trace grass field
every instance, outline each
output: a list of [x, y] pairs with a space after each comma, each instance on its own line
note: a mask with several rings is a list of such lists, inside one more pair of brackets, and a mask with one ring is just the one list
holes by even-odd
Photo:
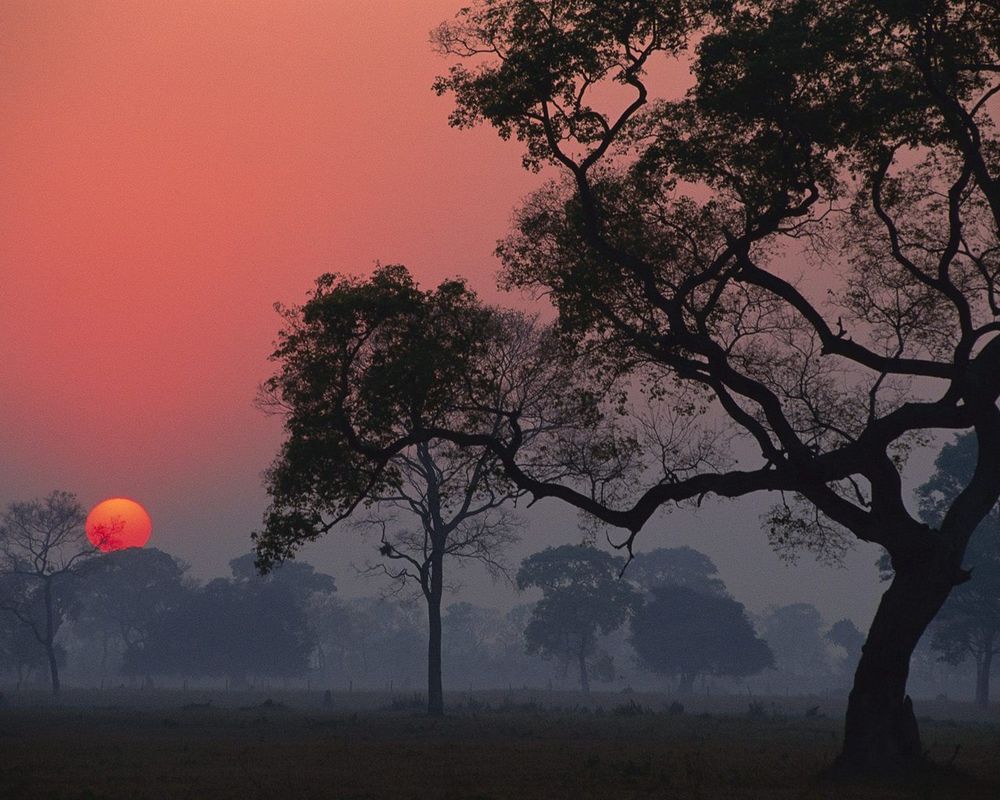
[[[820, 776], [838, 750], [842, 709], [808, 698], [761, 699], [753, 716], [746, 698], [700, 698], [695, 709], [670, 714], [665, 697], [649, 695], [574, 696], [543, 693], [548, 705], [531, 693], [479, 693], [454, 696], [452, 711], [445, 719], [427, 719], [414, 708], [414, 698], [371, 694], [335, 695], [333, 709], [323, 709], [319, 693], [224, 694], [211, 697], [193, 692], [68, 693], [57, 707], [42, 696], [20, 697], [0, 712], [0, 797], [93, 800], [107, 798], [497, 798], [1000, 798], [1000, 722], [955, 703], [950, 710], [965, 720], [922, 719], [924, 741], [936, 762], [952, 762], [955, 769], [923, 776], [904, 786], [828, 782]], [[805, 708], [821, 706], [808, 717]]]

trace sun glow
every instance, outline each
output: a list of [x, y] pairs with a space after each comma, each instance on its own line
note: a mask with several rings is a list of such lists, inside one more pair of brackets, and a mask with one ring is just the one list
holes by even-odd
[[152, 527], [152, 520], [142, 505], [130, 499], [118, 497], [104, 500], [93, 507], [87, 517], [85, 525], [86, 533], [91, 543], [103, 552], [107, 552], [132, 547], [143, 547], [150, 538]]

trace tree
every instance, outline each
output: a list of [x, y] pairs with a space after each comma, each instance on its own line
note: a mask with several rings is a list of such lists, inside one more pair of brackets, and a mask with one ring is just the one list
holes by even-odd
[[[639, 596], [629, 584], [619, 578], [625, 560], [586, 545], [566, 545], [546, 549], [525, 559], [517, 573], [517, 586], [522, 590], [532, 587], [542, 590], [543, 596], [534, 607], [524, 634], [528, 652], [576, 663], [582, 692], [590, 692], [590, 667], [608, 660], [598, 649], [598, 633], [608, 634], [622, 626], [639, 602]], [[606, 680], [613, 678], [613, 668], [601, 671]]]
[[[45, 648], [38, 641], [29, 627], [25, 625], [11, 612], [0, 612], [0, 671], [14, 673], [18, 690], [38, 670], [48, 670], [48, 658]], [[65, 663], [65, 650], [57, 643], [56, 648], [57, 663], [61, 666]]]
[[816, 607], [808, 603], [795, 603], [768, 609], [761, 624], [762, 634], [775, 656], [776, 668], [784, 673], [786, 683], [798, 683], [802, 689], [815, 689], [817, 680], [828, 678], [830, 673], [830, 656], [822, 630], [824, 626], [823, 619]]
[[660, 584], [651, 590], [652, 599], [640, 607], [631, 620], [631, 643], [641, 663], [655, 672], [680, 678], [679, 692], [692, 693], [696, 678], [701, 675], [740, 677], [752, 675], [773, 665], [773, 655], [768, 645], [757, 636], [742, 604], [724, 595], [707, 593], [685, 585]]
[[500, 631], [503, 621], [498, 609], [479, 607], [467, 602], [451, 603], [442, 614], [443, 642], [449, 673], [458, 679], [460, 675], [467, 685], [476, 684], [481, 687], [497, 684], [490, 679], [494, 664], [493, 639]]
[[427, 607], [428, 625], [427, 667], [428, 673], [428, 715], [439, 716], [444, 713], [442, 667], [442, 600], [445, 588], [445, 560], [460, 562], [475, 561], [485, 565], [495, 579], [507, 575], [502, 550], [517, 539], [516, 523], [502, 508], [521, 494], [515, 488], [497, 484], [495, 460], [488, 451], [465, 451], [447, 443], [443, 446], [422, 442], [397, 457], [403, 480], [392, 492], [379, 498], [381, 510], [400, 511], [419, 525], [397, 527], [393, 520], [370, 516], [369, 522], [378, 525], [381, 531], [379, 552], [385, 561], [374, 569], [400, 584], [412, 582], [418, 585]]
[[[1000, 654], [1000, 504], [993, 507], [976, 529], [970, 541], [964, 560], [972, 577], [952, 592], [932, 626], [932, 646], [947, 663], [960, 664], [969, 656], [974, 659], [976, 671], [975, 702], [985, 709], [989, 705], [990, 679], [994, 656]], [[917, 490], [923, 517], [931, 525], [939, 525], [943, 514], [972, 478], [977, 458], [975, 437], [966, 434], [945, 445], [935, 462], [936, 473]]]
[[97, 554], [97, 550], [88, 540], [84, 529], [85, 511], [73, 494], [55, 490], [45, 498], [9, 504], [0, 521], [0, 610], [10, 613], [27, 628], [45, 651], [53, 694], [59, 694], [59, 648], [54, 640], [69, 608], [75, 577], [85, 560]]
[[126, 665], [137, 663], [136, 651], [143, 649], [157, 621], [181, 602], [185, 589], [183, 582], [186, 565], [159, 549], [131, 547], [106, 553], [89, 560], [80, 572], [80, 586], [71, 613], [75, 621], [102, 639], [102, 671], [106, 667], [108, 644], [119, 642]]
[[298, 604], [305, 605], [317, 595], [332, 596], [337, 590], [334, 576], [316, 571], [312, 565], [305, 562], [287, 562], [277, 565], [263, 575], [256, 569], [254, 553], [249, 553], [230, 561], [229, 564], [233, 580], [241, 585], [258, 587], [267, 586], [278, 586], [294, 595]]
[[[559, 403], [548, 398], [561, 371], [547, 368], [543, 351], [528, 351], [544, 336], [527, 317], [487, 309], [458, 281], [447, 281], [431, 292], [419, 290], [403, 266], [379, 267], [368, 281], [323, 275], [305, 306], [284, 311], [285, 324], [273, 357], [280, 369], [263, 387], [263, 405], [284, 414], [287, 438], [268, 475], [267, 486], [272, 501], [263, 530], [254, 535], [258, 565], [266, 571], [293, 554], [296, 548], [352, 516], [361, 504], [374, 509], [363, 522], [381, 528], [382, 571], [396, 582], [414, 581], [420, 588], [428, 609], [428, 714], [442, 715], [441, 612], [446, 560], [481, 562], [496, 574], [503, 572], [502, 549], [516, 538], [516, 525], [503, 508], [525, 493], [502, 475], [496, 455], [487, 448], [461, 448], [448, 441], [415, 440], [383, 461], [370, 457], [380, 443], [407, 438], [412, 431], [438, 424], [450, 429], [475, 425], [496, 428], [505, 423], [497, 410], [454, 408], [451, 390], [457, 381], [490, 388], [496, 395], [495, 409], [514, 403], [526, 408], [543, 404], [558, 412]], [[521, 443], [530, 444], [539, 430], [521, 427]], [[550, 427], [562, 423], [554, 413], [545, 422]], [[489, 383], [475, 371], [489, 366]], [[404, 515], [398, 527], [394, 514]]]
[[657, 548], [648, 552], [636, 554], [627, 568], [626, 575], [646, 592], [651, 592], [656, 588], [664, 586], [687, 587], [707, 594], [726, 595], [725, 583], [716, 575], [718, 571], [713, 561], [706, 555], [692, 548], [684, 546], [676, 548]]
[[[202, 587], [188, 587], [178, 603], [154, 620], [143, 647], [127, 652], [124, 669], [131, 672], [213, 677], [226, 677], [232, 686], [244, 686], [250, 676], [289, 678], [303, 675], [308, 669], [316, 641], [306, 615], [306, 604], [309, 594], [293, 581], [235, 578], [217, 578]], [[235, 574], [241, 574], [242, 561], [237, 559], [230, 563]], [[298, 575], [313, 576], [313, 568], [306, 566]], [[329, 586], [328, 576], [318, 576], [320, 585]]]
[[[455, 96], [454, 125], [492, 124], [502, 137], [522, 140], [529, 169], [550, 165], [562, 174], [526, 202], [500, 252], [507, 285], [546, 294], [556, 304], [562, 329], [579, 349], [588, 348], [664, 397], [699, 397], [760, 455], [735, 463], [672, 462], [622, 503], [596, 501], [586, 486], [541, 480], [517, 458], [515, 433], [491, 437], [511, 479], [537, 497], [556, 496], [634, 534], [665, 503], [772, 491], [787, 494], [770, 518], [771, 540], [783, 551], [806, 547], [833, 559], [855, 538], [884, 546], [895, 573], [871, 625], [849, 699], [840, 768], [890, 771], [920, 763], [924, 749], [906, 687], [910, 654], [952, 590], [968, 577], [961, 563], [972, 533], [1000, 497], [1000, 310], [996, 256], [1000, 223], [1000, 152], [994, 127], [1000, 59], [1000, 6], [981, 0], [892, 3], [679, 0], [675, 2], [480, 0], [435, 32], [439, 49], [462, 59], [436, 87]], [[974, 471], [935, 527], [915, 518], [903, 503], [901, 472], [906, 453], [929, 429], [972, 430], [979, 447]], [[654, 63], [692, 56], [694, 85], [682, 99], [665, 98], [649, 75]]]
[[420, 633], [427, 628], [426, 619], [415, 604], [388, 597], [364, 597], [338, 603], [330, 596], [317, 595], [309, 607], [310, 626], [316, 631], [321, 662], [325, 669], [324, 678], [337, 673], [344, 684], [377, 688], [391, 684], [408, 685], [415, 676], [414, 665], [419, 665], [426, 650], [426, 637]]

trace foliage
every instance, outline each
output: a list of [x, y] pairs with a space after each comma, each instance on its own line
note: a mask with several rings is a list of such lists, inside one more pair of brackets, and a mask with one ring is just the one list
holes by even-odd
[[597, 633], [608, 634], [622, 626], [639, 602], [639, 596], [629, 584], [619, 578], [625, 561], [588, 545], [566, 545], [546, 549], [525, 559], [517, 574], [518, 589], [537, 588], [542, 590], [543, 596], [534, 607], [524, 634], [528, 652], [554, 658], [564, 662], [575, 662], [579, 669], [582, 688], [588, 689], [588, 659], [599, 668], [597, 675], [608, 681], [614, 674], [607, 659], [598, 651]]
[[81, 573], [80, 587], [72, 611], [73, 620], [92, 635], [100, 633], [116, 640], [124, 651], [126, 663], [130, 663], [135, 657], [134, 653], [144, 647], [152, 629], [163, 615], [175, 608], [182, 600], [185, 589], [183, 579], [186, 566], [170, 555], [155, 548], [127, 548], [106, 553], [91, 559]]
[[824, 623], [821, 614], [811, 603], [795, 603], [769, 609], [761, 623], [762, 635], [774, 653], [777, 669], [784, 673], [783, 679], [792, 684], [812, 685], [830, 674], [831, 660], [823, 632]]
[[[490, 335], [497, 331], [498, 319], [459, 281], [445, 282], [433, 291], [421, 291], [403, 266], [380, 267], [367, 281], [332, 275], [322, 275], [307, 303], [299, 308], [281, 309], [285, 323], [272, 359], [281, 366], [263, 387], [261, 404], [285, 417], [286, 440], [267, 477], [272, 502], [263, 530], [254, 535], [258, 562], [266, 569], [292, 555], [297, 547], [327, 531], [338, 521], [350, 516], [359, 505], [399, 496], [409, 479], [408, 468], [415, 459], [413, 431], [420, 427], [451, 426], [478, 428], [482, 415], [455, 411], [470, 387], [480, 383], [477, 360], [490, 346]], [[503, 479], [490, 463], [476, 456], [459, 455], [460, 472], [479, 466], [471, 490], [474, 499], [503, 493]], [[467, 499], [459, 481], [442, 488], [440, 504], [454, 514]], [[410, 453], [382, 453], [385, 444], [409, 439]]]
[[[836, 555], [846, 543], [844, 530], [902, 552], [927, 544], [900, 502], [896, 470], [913, 433], [933, 427], [981, 426], [1000, 392], [997, 380], [964, 380], [967, 368], [984, 377], [999, 357], [992, 257], [1000, 195], [991, 176], [996, 154], [989, 127], [990, 105], [978, 101], [992, 79], [998, 11], [971, 0], [944, 14], [939, 4], [865, 6], [849, 3], [561, 3], [546, 10], [530, 0], [488, 0], [468, 7], [435, 35], [441, 50], [466, 60], [437, 83], [457, 101], [452, 123], [465, 126], [485, 121], [525, 143], [529, 164], [554, 163], [566, 176], [541, 189], [520, 211], [514, 233], [499, 249], [509, 284], [545, 292], [557, 304], [563, 331], [599, 345], [609, 362], [623, 360], [667, 396], [696, 385], [763, 453], [758, 469], [676, 473], [639, 496], [630, 515], [605, 512], [605, 520], [636, 530], [659, 504], [714, 493], [728, 496], [778, 488], [803, 498], [819, 512], [776, 515], [774, 542]], [[647, 72], [654, 60], [693, 53], [696, 85], [681, 101], [657, 98]], [[782, 258], [803, 259], [812, 250], [844, 278], [844, 288], [817, 293], [781, 275]], [[906, 375], [942, 379], [955, 387], [942, 404], [919, 404], [901, 379]], [[970, 391], [978, 399], [964, 407], [957, 398]]]
[[718, 570], [713, 561], [706, 555], [692, 548], [684, 546], [675, 548], [659, 548], [646, 552], [636, 554], [626, 570], [626, 576], [647, 593], [661, 586], [676, 586], [687, 587], [708, 594], [727, 595], [725, 585], [717, 575]]
[[[523, 143], [527, 166], [554, 165], [559, 175], [526, 201], [499, 250], [507, 285], [546, 295], [557, 305], [560, 328], [573, 345], [628, 373], [629, 384], [682, 407], [695, 395], [760, 455], [736, 467], [718, 446], [699, 458], [647, 457], [646, 481], [634, 481], [611, 503], [594, 503], [585, 481], [538, 485], [507, 471], [537, 497], [557, 496], [634, 535], [663, 504], [780, 490], [784, 498], [767, 519], [771, 541], [783, 555], [809, 548], [824, 560], [838, 560], [855, 539], [880, 543], [891, 555], [896, 574], [871, 626], [851, 697], [843, 762], [866, 768], [922, 758], [915, 719], [905, 691], [909, 654], [962, 575], [961, 560], [974, 530], [1000, 496], [1000, 268], [1000, 144], [995, 125], [1000, 57], [1000, 6], [981, 0], [867, 3], [810, 0], [634, 2], [479, 0], [437, 31], [438, 48], [461, 60], [436, 86], [454, 97], [453, 125], [488, 124]], [[980, 452], [972, 476], [932, 530], [905, 508], [901, 475], [907, 454], [935, 429], [974, 431]], [[663, 95], [654, 67], [690, 57], [695, 85], [680, 100]]]
[[238, 685], [245, 683], [249, 676], [274, 677], [302, 676], [308, 669], [316, 643], [315, 634], [307, 620], [306, 607], [313, 594], [332, 594], [333, 579], [316, 572], [308, 565], [264, 578], [247, 575], [248, 559], [244, 557], [231, 562], [234, 579], [218, 578], [201, 587], [187, 588], [177, 604], [153, 620], [143, 649], [126, 652], [125, 672], [193, 676], [225, 677]]
[[[18, 688], [35, 674], [46, 669], [48, 665], [46, 650], [43, 644], [38, 641], [29, 627], [20, 622], [14, 614], [6, 611], [0, 611], [0, 673], [14, 673]], [[57, 645], [57, 663], [61, 666], [65, 663], [66, 655], [65, 650]]]
[[682, 691], [691, 692], [696, 676], [705, 675], [741, 677], [755, 674], [773, 665], [773, 656], [768, 645], [757, 636], [742, 604], [722, 594], [705, 592], [689, 586], [662, 584], [651, 589], [652, 598], [639, 609], [631, 621], [631, 642], [641, 663], [655, 672], [680, 677]]

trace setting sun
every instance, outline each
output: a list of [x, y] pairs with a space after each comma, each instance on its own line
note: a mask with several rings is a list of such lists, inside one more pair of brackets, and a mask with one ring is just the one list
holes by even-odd
[[130, 499], [117, 497], [105, 500], [95, 506], [87, 516], [85, 527], [87, 536], [91, 543], [103, 552], [107, 552], [132, 547], [143, 547], [149, 540], [152, 528], [151, 518], [142, 505]]

